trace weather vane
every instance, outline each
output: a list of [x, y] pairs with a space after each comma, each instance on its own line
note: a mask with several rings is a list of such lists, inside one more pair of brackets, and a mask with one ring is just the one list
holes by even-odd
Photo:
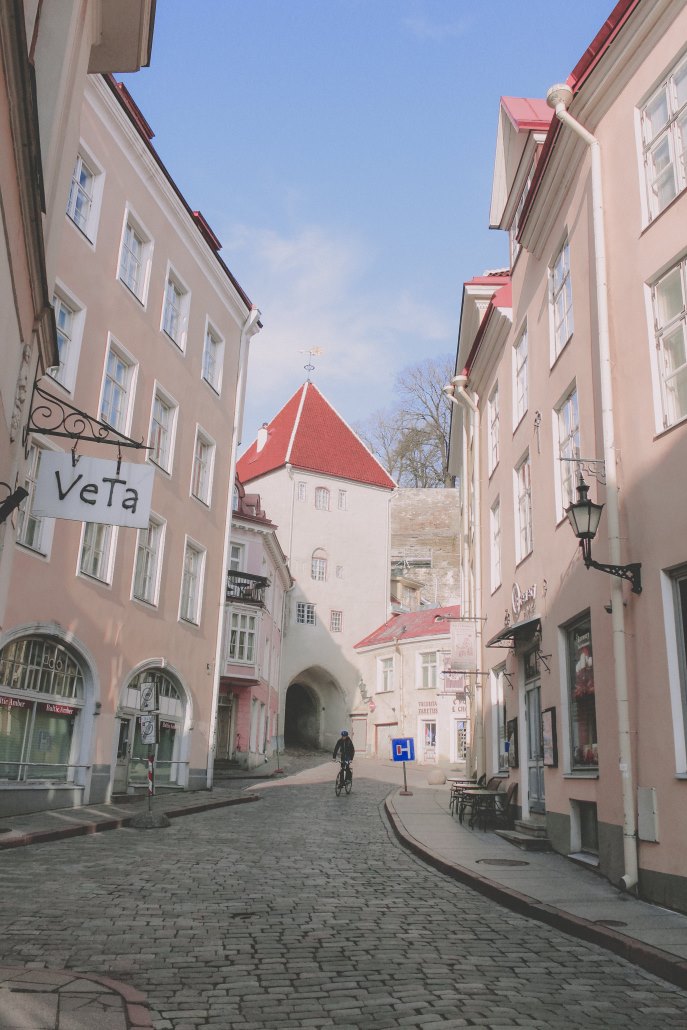
[[323, 353], [323, 349], [319, 347], [315, 347], [307, 350], [301, 350], [300, 354], [308, 354], [309, 359], [308, 363], [304, 367], [304, 368], [308, 374], [307, 381], [311, 382], [311, 374], [314, 370], [315, 366], [312, 362], [312, 358], [319, 356]]

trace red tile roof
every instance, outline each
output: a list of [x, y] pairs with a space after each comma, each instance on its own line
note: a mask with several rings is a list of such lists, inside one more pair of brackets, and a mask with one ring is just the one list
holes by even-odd
[[450, 636], [450, 622], [443, 620], [437, 621], [437, 616], [446, 616], [455, 619], [460, 617], [460, 605], [454, 605], [440, 608], [424, 609], [408, 613], [396, 613], [383, 625], [353, 646], [358, 649], [399, 640], [408, 640], [430, 636]]
[[488, 325], [495, 310], [512, 309], [512, 284], [509, 276], [507, 281], [496, 290], [492, 296], [484, 316], [481, 322], [465, 364], [465, 370], [469, 373], [486, 331]]
[[258, 451], [258, 440], [254, 441], [237, 463], [237, 474], [242, 483], [248, 483], [265, 474], [290, 464], [296, 468], [392, 490], [397, 486], [384, 468], [312, 383], [306, 381], [267, 426], [267, 439], [262, 449]]

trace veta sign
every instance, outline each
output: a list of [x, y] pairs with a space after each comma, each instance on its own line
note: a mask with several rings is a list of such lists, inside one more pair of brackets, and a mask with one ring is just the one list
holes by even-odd
[[42, 451], [32, 510], [37, 517], [54, 517], [71, 520], [146, 529], [149, 521], [154, 477], [153, 465], [128, 463], [82, 456], [74, 460], [71, 453]]

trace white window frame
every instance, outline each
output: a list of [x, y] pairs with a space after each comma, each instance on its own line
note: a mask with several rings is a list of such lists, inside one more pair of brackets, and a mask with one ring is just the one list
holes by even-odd
[[529, 450], [527, 450], [514, 469], [514, 523], [516, 531], [516, 565], [524, 560], [533, 551], [532, 513], [531, 464]]
[[316, 625], [315, 603], [298, 601], [296, 605], [296, 623], [304, 625]]
[[668, 681], [672, 719], [672, 727], [675, 756], [675, 773], [682, 778], [687, 778], [687, 642], [684, 631], [684, 620], [681, 601], [678, 590], [678, 583], [687, 577], [687, 566], [683, 566], [674, 569], [662, 570], [660, 574], [668, 670]]
[[[126, 435], [129, 433], [133, 412], [133, 407], [138, 370], [138, 363], [130, 353], [113, 337], [109, 335], [105, 358], [98, 411], [100, 420], [105, 422], [113, 428]], [[120, 409], [118, 418], [114, 421], [109, 421], [107, 416], [111, 415], [111, 411], [105, 412], [104, 407], [106, 396], [108, 392], [108, 383], [112, 383], [123, 394], [124, 402]], [[109, 360], [112, 353], [126, 369], [123, 382], [110, 375]]]
[[330, 491], [328, 488], [319, 486], [315, 490], [315, 506], [316, 510], [329, 511], [330, 509]]
[[[116, 551], [118, 527], [97, 523], [83, 523], [78, 562], [78, 575], [85, 577], [108, 586], [111, 586]], [[83, 567], [87, 557], [87, 550], [91, 551], [91, 556], [99, 555], [96, 562], [91, 562], [87, 568]]]
[[[203, 504], [209, 507], [211, 503], [214, 475], [214, 469], [216, 449], [216, 444], [210, 435], [197, 424], [195, 435], [190, 491], [191, 495]], [[200, 447], [206, 448], [206, 459], [204, 463], [204, 473], [198, 474], [201, 467], [199, 452]]]
[[327, 558], [322, 552], [316, 551], [311, 558], [311, 579], [318, 582], [326, 582], [328, 570], [328, 562]]
[[[148, 439], [148, 445], [152, 448], [147, 453], [148, 460], [166, 473], [171, 474], [174, 456], [179, 405], [173, 397], [156, 382], [154, 387], [151, 405]], [[156, 408], [158, 401], [168, 415], [168, 421], [165, 426], [157, 417]], [[160, 447], [157, 441], [164, 437], [164, 447]]]
[[495, 500], [490, 509], [490, 555], [491, 577], [491, 594], [502, 585], [501, 530], [500, 495]]
[[246, 549], [244, 544], [240, 543], [230, 542], [229, 569], [231, 571], [239, 572], [244, 571]]
[[221, 394], [223, 373], [225, 342], [222, 336], [209, 319], [206, 319], [201, 370], [201, 377], [216, 394]]
[[377, 659], [376, 693], [388, 693], [393, 691], [394, 687], [394, 657], [384, 656]]
[[499, 439], [500, 421], [499, 398], [499, 386], [497, 379], [489, 395], [487, 404], [488, 446], [488, 471], [489, 477], [493, 473], [497, 466], [499, 461]]
[[[656, 427], [659, 433], [687, 419], [687, 258], [683, 256], [681, 260], [668, 267], [649, 287], [649, 302], [653, 326], [653, 357], [652, 368], [656, 384]], [[659, 288], [670, 276], [679, 283], [681, 294], [681, 307], [663, 315], [659, 299]], [[666, 359], [666, 340], [681, 337], [682, 353], [686, 359], [682, 364], [671, 369]], [[679, 397], [680, 387], [685, 395], [684, 412], [679, 411]], [[670, 386], [671, 382], [677, 383], [677, 390]], [[674, 398], [677, 394], [677, 404]]]
[[[191, 293], [188, 287], [170, 263], [168, 263], [164, 285], [160, 330], [183, 354], [186, 349]], [[177, 304], [172, 303], [172, 292], [179, 299]]]
[[[53, 295], [53, 305], [57, 327], [58, 345], [60, 352], [60, 362], [57, 368], [48, 370], [53, 380], [70, 393], [73, 393], [82, 343], [86, 314], [86, 308], [65, 285], [61, 280], [56, 280]], [[61, 327], [61, 310], [67, 310], [71, 317], [71, 324], [68, 329]], [[66, 342], [60, 347], [60, 339]]]
[[343, 630], [343, 612], [340, 610], [330, 610], [330, 632], [335, 633], [341, 633]]
[[553, 411], [553, 438], [556, 444], [554, 479], [556, 494], [557, 522], [564, 520], [566, 507], [576, 499], [576, 483], [579, 466], [575, 461], [564, 459], [580, 458], [580, 440], [579, 398], [575, 381]]
[[[186, 535], [184, 549], [184, 556], [181, 574], [181, 583], [179, 607], [179, 620], [194, 625], [200, 625], [201, 620], [203, 591], [206, 559], [206, 549], [194, 540]], [[188, 564], [192, 554], [196, 563], [192, 570]]]
[[[640, 129], [648, 221], [653, 221], [687, 186], [687, 56], [684, 52], [659, 84], [639, 107]], [[656, 130], [651, 128], [648, 112], [652, 106], [662, 101], [665, 109], [665, 119]], [[663, 177], [671, 184], [667, 196], [661, 201], [656, 183]], [[668, 159], [658, 171], [654, 165], [653, 157], [661, 150]], [[682, 99], [678, 95], [678, 87], [682, 90]]]
[[417, 655], [417, 689], [426, 690], [436, 690], [438, 683], [438, 656], [436, 651], [422, 652]]
[[[127, 206], [125, 210], [125, 214], [120, 245], [117, 272], [117, 278], [127, 290], [134, 297], [145, 307], [147, 300], [154, 244], [153, 237], [131, 207]], [[128, 229], [132, 232], [140, 244], [140, 257], [135, 255], [128, 242]], [[137, 272], [132, 277], [131, 268], [136, 268]]]
[[245, 610], [237, 609], [231, 611], [229, 617], [227, 648], [227, 658], [230, 663], [249, 665], [256, 665], [257, 661], [260, 624], [256, 614]]
[[528, 409], [528, 334], [527, 325], [525, 324], [513, 346], [512, 356], [513, 364], [513, 429], [515, 430], [523, 419]]
[[570, 261], [570, 242], [567, 233], [549, 268], [549, 295], [551, 338], [551, 367], [554, 364], [574, 334], [573, 300]]
[[[19, 484], [29, 492], [19, 507], [17, 517], [16, 543], [24, 549], [38, 556], [49, 559], [51, 550], [56, 518], [33, 516], [31, 511], [40, 461], [43, 453], [57, 449], [31, 438], [23, 476]], [[28, 529], [30, 524], [35, 528], [29, 536]]]
[[519, 231], [521, 218], [524, 207], [531, 185], [536, 165], [536, 156], [533, 156], [531, 160], [523, 186], [519, 197], [518, 202], [509, 231], [509, 240], [511, 269], [513, 268], [521, 249], [521, 244], [518, 242], [517, 237]]
[[307, 483], [304, 481], [298, 481], [297, 486], [297, 498], [299, 502], [305, 502], [307, 499]]
[[347, 490], [343, 489], [338, 489], [338, 509], [343, 511], [347, 511]]
[[[154, 607], [158, 607], [166, 530], [166, 521], [151, 511], [148, 527], [138, 530], [131, 589], [132, 599]], [[141, 577], [144, 584], [148, 584], [145, 590], [140, 583]]]
[[[94, 246], [96, 242], [105, 180], [105, 173], [101, 164], [97, 161], [82, 139], [78, 148], [70, 183], [70, 188], [66, 211], [68, 220], [78, 231], [81, 236]], [[81, 188], [76, 181], [84, 165], [92, 176], [92, 188], [88, 200], [88, 211], [82, 219], [77, 214], [77, 197]]]

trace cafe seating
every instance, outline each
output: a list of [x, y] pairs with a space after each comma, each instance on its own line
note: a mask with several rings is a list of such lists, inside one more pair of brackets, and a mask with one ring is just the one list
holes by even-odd
[[452, 814], [455, 814], [455, 810], [458, 806], [461, 794], [465, 789], [474, 788], [483, 786], [486, 780], [486, 774], [483, 774], [479, 779], [461, 780], [451, 784], [449, 803], [449, 808]]
[[496, 803], [492, 817], [497, 828], [512, 829], [514, 824], [518, 785], [517, 782], [511, 782], [504, 794], [503, 798], [497, 798]]

